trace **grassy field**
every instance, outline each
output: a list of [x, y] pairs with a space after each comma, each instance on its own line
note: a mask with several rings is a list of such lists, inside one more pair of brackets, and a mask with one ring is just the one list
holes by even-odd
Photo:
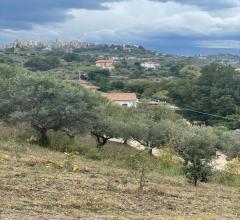
[[[66, 154], [28, 144], [17, 144], [14, 142], [0, 142], [0, 219], [74, 219], [138, 219], [142, 220], [151, 219], [236, 219], [240, 219], [240, 189], [216, 184], [201, 184], [196, 188], [186, 181], [186, 179], [180, 176], [164, 176], [155, 171], [148, 174], [146, 187], [143, 195], [138, 196], [137, 192], [138, 184], [136, 179], [131, 175], [127, 169], [118, 167], [106, 160], [97, 160], [89, 159], [84, 156], [77, 155], [73, 157]], [[117, 148], [123, 150], [126, 146], [118, 144]], [[110, 144], [107, 149], [111, 149]]]

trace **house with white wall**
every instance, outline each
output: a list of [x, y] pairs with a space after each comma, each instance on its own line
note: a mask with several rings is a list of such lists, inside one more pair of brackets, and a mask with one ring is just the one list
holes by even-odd
[[141, 63], [141, 66], [146, 69], [155, 69], [159, 67], [160, 66], [157, 62], [151, 61], [147, 61], [143, 63]]
[[103, 96], [107, 98], [108, 100], [118, 104], [122, 106], [131, 107], [135, 107], [137, 103], [138, 100], [136, 94], [134, 93], [103, 93]]

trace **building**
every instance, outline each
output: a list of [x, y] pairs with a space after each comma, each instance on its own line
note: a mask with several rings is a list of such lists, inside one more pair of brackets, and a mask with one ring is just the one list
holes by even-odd
[[137, 97], [135, 93], [103, 93], [103, 96], [107, 98], [109, 100], [118, 104], [122, 106], [132, 107], [136, 106], [137, 102]]
[[109, 70], [114, 69], [114, 62], [115, 64], [114, 60], [97, 60], [96, 63], [96, 67], [99, 67], [103, 69], [108, 69]]
[[157, 62], [151, 61], [147, 61], [143, 63], [141, 63], [141, 65], [142, 67], [148, 69], [155, 69], [159, 67], [159, 64]]

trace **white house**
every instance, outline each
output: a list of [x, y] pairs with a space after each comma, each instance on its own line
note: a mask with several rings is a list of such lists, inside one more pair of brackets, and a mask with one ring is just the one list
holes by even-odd
[[122, 106], [132, 107], [136, 106], [137, 102], [137, 97], [135, 93], [103, 93], [103, 97], [104, 95], [108, 100], [116, 103]]
[[151, 61], [147, 61], [143, 63], [141, 63], [141, 66], [147, 69], [155, 69], [159, 67], [159, 64], [157, 62]]

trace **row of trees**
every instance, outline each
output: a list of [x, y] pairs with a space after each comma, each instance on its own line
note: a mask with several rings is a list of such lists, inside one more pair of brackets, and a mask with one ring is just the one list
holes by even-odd
[[235, 158], [240, 152], [240, 138], [238, 132], [234, 132], [222, 127], [215, 128], [213, 127], [202, 127], [192, 126], [185, 120], [178, 115], [172, 110], [166, 107], [150, 107], [143, 103], [136, 108], [121, 108], [109, 105], [102, 113], [94, 124], [92, 135], [95, 135], [99, 147], [103, 147], [110, 138], [120, 138], [124, 140], [135, 140], [149, 148], [150, 154], [153, 148], [159, 148], [168, 145], [184, 160], [183, 171], [187, 177], [197, 185], [197, 181], [208, 181], [212, 171], [211, 162], [215, 158], [218, 151], [226, 153], [230, 159]]

